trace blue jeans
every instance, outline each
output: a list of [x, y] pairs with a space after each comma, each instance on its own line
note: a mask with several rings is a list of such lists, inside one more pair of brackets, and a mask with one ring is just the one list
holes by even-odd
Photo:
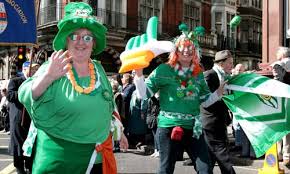
[[181, 141], [179, 141], [171, 140], [171, 135], [172, 127], [170, 128], [158, 128], [157, 131], [157, 137], [159, 141], [160, 145], [160, 151], [159, 149], [160, 157], [160, 165], [159, 169], [158, 174], [173, 174], [174, 172], [175, 164], [177, 160], [178, 152], [177, 148], [184, 148], [184, 149], [188, 154], [192, 161], [193, 161], [195, 169], [196, 170], [198, 174], [212, 174], [212, 172], [209, 167], [209, 162], [208, 149], [204, 139], [204, 136], [202, 134], [198, 140], [192, 137], [192, 130], [182, 129], [184, 130], [184, 134]]
[[152, 132], [154, 139], [154, 149], [158, 151], [159, 151], [159, 146], [160, 146], [156, 133], [157, 135], [157, 128], [153, 129], [152, 128]]

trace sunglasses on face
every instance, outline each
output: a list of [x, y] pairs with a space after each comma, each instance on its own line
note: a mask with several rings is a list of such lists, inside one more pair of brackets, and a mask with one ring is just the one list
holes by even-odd
[[94, 36], [88, 35], [81, 36], [76, 34], [72, 34], [68, 37], [73, 41], [79, 41], [81, 38], [85, 43], [89, 43], [92, 42], [94, 38], [92, 37]]

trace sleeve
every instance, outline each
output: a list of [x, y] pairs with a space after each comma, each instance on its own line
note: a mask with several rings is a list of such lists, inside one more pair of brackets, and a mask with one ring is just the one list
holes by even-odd
[[200, 96], [199, 94], [200, 98], [200, 103], [202, 103], [206, 101], [209, 97], [211, 93], [206, 82], [204, 78], [203, 73], [200, 73], [199, 77], [200, 81], [199, 79], [200, 83]]
[[159, 78], [159, 72], [162, 71], [160, 67], [160, 66], [156, 68], [148, 77], [145, 81], [146, 87], [147, 85], [147, 89], [146, 94], [148, 98], [152, 97], [153, 95], [159, 91], [160, 87], [160, 82], [161, 82]]
[[53, 125], [46, 125], [45, 121], [50, 118], [54, 115], [56, 111], [54, 103], [54, 95], [53, 86], [56, 85], [55, 82], [49, 86], [42, 96], [41, 96], [36, 100], [35, 101], [32, 97], [32, 87], [33, 83], [37, 78], [38, 77], [45, 72], [48, 64], [48, 62], [45, 62], [39, 69], [34, 76], [29, 78], [25, 81], [23, 82], [18, 91], [18, 93], [19, 101], [24, 105], [35, 124], [36, 128], [40, 125], [51, 126]]
[[137, 97], [143, 99], [147, 99], [151, 97], [159, 90], [157, 80], [157, 73], [159, 68], [156, 68], [148, 77], [144, 82], [144, 76], [140, 77], [135, 76], [134, 79], [134, 83], [136, 87], [136, 89]]
[[118, 94], [115, 100], [119, 114], [122, 115], [123, 100], [123, 98], [121, 94], [122, 93], [118, 93]]
[[[222, 98], [218, 96], [216, 90], [217, 89], [215, 85], [212, 85], [212, 83], [209, 83], [213, 81], [213, 75], [207, 75], [205, 76], [201, 75], [202, 79], [200, 85], [201, 85], [200, 98], [200, 102], [202, 106], [202, 107], [206, 108], [213, 104], [217, 101], [221, 99]], [[213, 93], [210, 91], [214, 91]], [[207, 80], [204, 79], [208, 78], [207, 79]]]
[[148, 99], [141, 99], [141, 112], [144, 114], [148, 113], [147, 112], [148, 103]]
[[18, 87], [17, 82], [15, 79], [11, 79], [8, 84], [8, 88], [7, 99], [8, 101], [14, 103], [19, 102], [18, 99], [18, 89], [19, 85]]

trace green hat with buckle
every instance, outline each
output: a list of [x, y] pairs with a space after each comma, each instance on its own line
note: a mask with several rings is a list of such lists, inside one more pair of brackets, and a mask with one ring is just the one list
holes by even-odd
[[85, 28], [91, 31], [96, 41], [96, 42], [93, 48], [93, 54], [98, 54], [102, 52], [106, 46], [106, 36], [107, 28], [98, 21], [96, 17], [92, 15], [92, 10], [91, 6], [86, 3], [82, 2], [73, 2], [67, 4], [64, 9], [65, 11], [65, 15], [62, 20], [59, 21], [58, 25], [57, 25], [59, 30], [53, 41], [53, 48], [56, 50], [65, 49], [66, 45], [67, 37], [72, 33], [78, 29], [83, 28]]

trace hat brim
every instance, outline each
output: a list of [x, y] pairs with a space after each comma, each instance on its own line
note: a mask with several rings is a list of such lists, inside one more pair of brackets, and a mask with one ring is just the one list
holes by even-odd
[[220, 62], [225, 60], [229, 57], [225, 57], [225, 58], [214, 60], [214, 62]]
[[91, 31], [93, 35], [96, 40], [95, 42], [95, 46], [93, 48], [93, 54], [96, 55], [102, 52], [106, 46], [106, 37], [105, 35], [107, 30], [106, 27], [96, 21], [89, 20], [85, 20], [85, 21], [81, 18], [73, 20], [66, 21], [61, 27], [60, 27], [58, 32], [53, 41], [53, 49], [57, 51], [63, 49], [63, 51], [66, 47], [66, 45], [67, 37], [76, 30], [82, 28], [86, 28]]

